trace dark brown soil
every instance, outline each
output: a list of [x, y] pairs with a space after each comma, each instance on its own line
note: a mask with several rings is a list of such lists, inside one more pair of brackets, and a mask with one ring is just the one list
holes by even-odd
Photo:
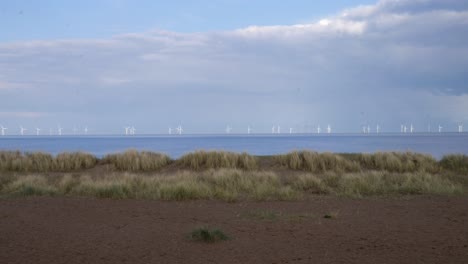
[[[230, 263], [468, 263], [468, 197], [427, 197], [415, 196], [402, 198], [382, 198], [357, 200], [332, 197], [311, 197], [305, 201], [293, 202], [249, 202], [229, 203], [214, 201], [169, 202], [126, 200], [104, 200], [85, 198], [20, 198], [0, 200], [0, 263]], [[187, 233], [200, 226], [217, 227], [230, 236], [231, 240], [208, 244], [188, 240]], [[323, 218], [330, 214], [331, 219]]]

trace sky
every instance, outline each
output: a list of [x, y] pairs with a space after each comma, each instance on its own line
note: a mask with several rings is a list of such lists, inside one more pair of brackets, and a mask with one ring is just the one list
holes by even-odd
[[311, 132], [330, 125], [333, 132], [360, 132], [363, 125], [369, 125], [373, 131], [378, 124], [383, 132], [399, 132], [401, 124], [413, 124], [417, 132], [427, 131], [429, 124], [434, 132], [440, 124], [444, 131], [456, 131], [459, 123], [468, 123], [468, 0], [442, 0], [318, 1], [298, 0], [286, 1], [209, 0], [194, 1], [106, 0], [65, 1], [53, 0], [45, 1], [20, 0], [16, 1], [0, 1], [0, 124], [8, 128], [7, 134], [18, 134], [20, 125], [28, 128], [27, 133], [34, 134], [36, 127], [55, 133], [60, 124], [65, 134], [80, 133], [86, 127], [95, 134], [122, 134], [125, 126], [134, 126], [138, 133], [167, 133], [168, 129], [181, 125], [186, 133], [224, 133], [226, 126], [232, 127], [232, 133], [246, 133], [249, 125], [254, 133], [269, 133], [273, 126], [281, 126], [282, 131]]

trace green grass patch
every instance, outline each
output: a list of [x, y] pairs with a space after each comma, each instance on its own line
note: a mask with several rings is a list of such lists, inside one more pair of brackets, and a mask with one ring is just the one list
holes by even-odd
[[208, 243], [213, 243], [221, 241], [225, 241], [229, 239], [229, 238], [222, 230], [218, 229], [211, 229], [207, 227], [200, 227], [202, 228], [197, 228], [192, 231], [189, 235], [189, 239], [193, 241]]

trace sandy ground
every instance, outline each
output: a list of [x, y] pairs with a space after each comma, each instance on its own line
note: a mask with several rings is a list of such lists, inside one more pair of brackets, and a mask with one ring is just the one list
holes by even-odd
[[[304, 201], [292, 202], [243, 202], [231, 203], [212, 201], [167, 202], [130, 200], [103, 200], [87, 198], [17, 198], [0, 200], [0, 263], [234, 263], [468, 263], [468, 197], [428, 197], [414, 196], [398, 198], [349, 199], [332, 197], [311, 197]], [[188, 240], [186, 234], [200, 226], [218, 227], [231, 237], [230, 241], [208, 244]], [[262, 219], [257, 216], [266, 210], [279, 213], [275, 219]], [[325, 219], [324, 214], [331, 214], [335, 218]]]

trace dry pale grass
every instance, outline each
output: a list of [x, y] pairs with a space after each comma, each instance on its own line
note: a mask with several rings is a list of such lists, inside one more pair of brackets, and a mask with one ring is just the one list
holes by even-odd
[[62, 172], [84, 170], [94, 167], [99, 160], [93, 155], [81, 152], [67, 152], [59, 154], [55, 157], [49, 154], [40, 152], [27, 152], [23, 153], [18, 151], [0, 151], [0, 171], [19, 172], [50, 172], [57, 171]]
[[197, 151], [192, 153], [186, 154], [176, 161], [180, 166], [194, 170], [211, 169], [226, 168], [230, 168], [246, 170], [252, 170], [257, 168], [258, 166], [257, 158], [246, 153], [237, 153], [221, 151]]
[[111, 154], [104, 157], [103, 162], [109, 164], [113, 165], [115, 169], [122, 171], [127, 171], [131, 172], [140, 171], [156, 171], [171, 163], [171, 159], [167, 155], [159, 153], [144, 151], [140, 152], [136, 150], [128, 150], [123, 153]]
[[342, 172], [355, 172], [360, 170], [360, 167], [358, 163], [349, 160], [339, 155], [331, 153], [320, 153], [308, 151], [295, 151], [282, 155], [274, 156], [277, 163], [290, 169], [297, 170], [301, 170], [318, 173], [329, 171]]
[[435, 173], [439, 171], [439, 164], [432, 156], [421, 154], [408, 152], [404, 153], [390, 152], [379, 152], [371, 154], [343, 154], [321, 153], [306, 151], [295, 151], [282, 155], [274, 156], [277, 163], [290, 169], [307, 171], [317, 173], [330, 172], [337, 172], [341, 173], [346, 172], [377, 171], [383, 171], [403, 173], [408, 172], [424, 172]]
[[466, 186], [443, 175], [430, 174], [425, 172], [407, 173], [379, 172], [375, 171], [352, 173], [343, 173], [329, 172], [322, 174], [306, 173], [295, 175], [280, 175], [274, 172], [260, 171], [248, 171], [236, 169], [212, 169], [203, 171], [181, 171], [169, 174], [160, 174], [148, 175], [117, 172], [98, 176], [65, 174], [53, 177], [39, 174], [33, 175], [10, 175], [8, 179], [0, 181], [0, 196], [59, 195], [86, 196], [93, 197], [123, 199], [127, 198], [140, 199], [175, 200], [214, 199], [227, 201], [250, 200], [292, 200], [299, 199], [308, 194], [327, 194], [354, 197], [389, 195], [423, 194], [442, 195], [454, 195], [464, 193]]
[[468, 173], [468, 157], [467, 155], [459, 154], [453, 154], [451, 155], [447, 155], [442, 158], [440, 162], [439, 162], [441, 167], [446, 170], [465, 174], [466, 176]]

